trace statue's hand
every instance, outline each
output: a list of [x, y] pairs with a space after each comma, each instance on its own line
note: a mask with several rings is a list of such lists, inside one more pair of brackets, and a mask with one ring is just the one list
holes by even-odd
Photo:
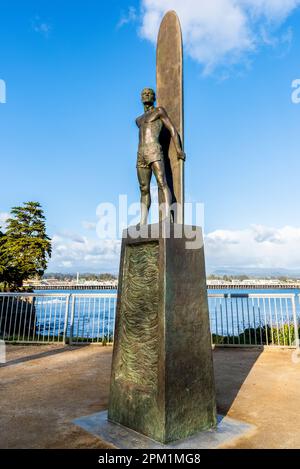
[[184, 160], [182, 161], [185, 161], [186, 157], [186, 155], [184, 151], [182, 150], [181, 150], [177, 153], [178, 159]]

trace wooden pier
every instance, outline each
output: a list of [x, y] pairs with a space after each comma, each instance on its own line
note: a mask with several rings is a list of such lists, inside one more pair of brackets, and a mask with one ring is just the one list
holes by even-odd
[[97, 285], [80, 285], [82, 284], [76, 285], [72, 284], [68, 285], [67, 284], [61, 285], [47, 285], [42, 284], [38, 285], [28, 285], [35, 290], [46, 290], [44, 291], [51, 290], [114, 290], [118, 289], [116, 284], [111, 284], [105, 285], [101, 284]]
[[232, 283], [216, 284], [211, 284], [208, 282], [206, 287], [210, 290], [224, 290], [222, 289], [231, 290], [281, 290], [300, 289], [300, 284], [292, 283], [294, 284], [284, 284], [286, 283], [278, 284], [260, 284], [256, 283], [246, 284], [236, 284]]

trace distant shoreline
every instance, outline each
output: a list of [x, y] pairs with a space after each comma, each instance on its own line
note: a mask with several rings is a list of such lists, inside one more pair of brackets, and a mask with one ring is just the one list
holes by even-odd
[[[278, 284], [270, 283], [262, 283], [256, 282], [250, 283], [234, 283], [228, 282], [216, 283], [212, 283], [208, 281], [207, 284], [207, 289], [212, 290], [300, 290], [300, 283], [282, 283]], [[67, 284], [61, 285], [30, 285], [28, 286], [36, 291], [88, 291], [95, 290], [104, 291], [115, 291], [118, 287], [117, 283], [112, 284], [98, 285], [90, 285], [86, 284], [78, 285]]]

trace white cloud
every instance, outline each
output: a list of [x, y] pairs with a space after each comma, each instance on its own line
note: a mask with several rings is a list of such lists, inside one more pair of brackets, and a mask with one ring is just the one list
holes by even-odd
[[52, 26], [47, 22], [43, 21], [38, 15], [32, 20], [32, 27], [33, 31], [42, 35], [45, 37], [48, 37], [51, 30], [52, 30]]
[[84, 220], [81, 223], [84, 229], [91, 231], [96, 230], [96, 224], [97, 226], [96, 222], [92, 222]]
[[133, 6], [130, 6], [127, 12], [122, 14], [122, 15], [117, 25], [117, 27], [118, 29], [127, 24], [137, 21], [138, 17], [136, 10]]
[[73, 272], [79, 271], [90, 272], [100, 272], [104, 270], [111, 272], [115, 272], [118, 268], [120, 249], [120, 240], [92, 240], [81, 236], [68, 233], [54, 235], [52, 239], [52, 246], [53, 250], [52, 257], [49, 263], [48, 271]]
[[274, 31], [282, 25], [287, 18], [300, 4], [300, 0], [157, 0], [142, 0], [142, 25], [139, 31], [143, 37], [156, 42], [159, 25], [164, 14], [169, 10], [175, 10], [178, 14], [182, 27], [186, 51], [191, 57], [204, 66], [204, 73], [209, 73], [220, 65], [230, 65], [246, 59], [248, 54], [257, 50], [261, 44], [274, 45], [291, 39], [291, 30], [284, 32], [280, 38], [273, 36]]
[[279, 229], [258, 225], [254, 225], [249, 228], [242, 230], [217, 230], [206, 235], [205, 238], [205, 248], [207, 263], [214, 268], [218, 267], [223, 268], [229, 267], [250, 268], [271, 268], [294, 269], [300, 269], [300, 228], [288, 226]]
[[57, 233], [57, 235], [56, 236], [61, 239], [64, 239], [69, 240], [75, 243], [83, 243], [85, 242], [85, 238], [83, 236], [79, 235], [78, 234], [68, 230], [62, 230], [61, 232]]
[[[246, 229], [240, 230], [225, 230], [219, 229], [205, 235], [205, 248], [206, 262], [209, 270], [216, 269], [295, 269], [300, 270], [300, 227], [286, 226], [279, 228], [275, 228], [262, 225], [253, 225]], [[48, 271], [72, 272], [100, 272], [104, 271], [117, 272], [119, 263], [121, 240], [93, 240], [86, 237], [67, 232], [53, 235], [52, 241], [53, 251], [52, 258], [48, 267]]]
[[5, 229], [6, 221], [9, 217], [9, 213], [5, 212], [0, 212], [0, 227], [3, 231]]

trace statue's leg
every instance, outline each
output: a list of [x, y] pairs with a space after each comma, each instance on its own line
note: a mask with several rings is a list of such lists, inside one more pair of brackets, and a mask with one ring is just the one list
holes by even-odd
[[170, 190], [168, 186], [166, 178], [164, 165], [163, 161], [159, 160], [161, 161], [156, 161], [152, 163], [152, 169], [155, 175], [157, 181], [158, 187], [162, 192], [163, 196], [163, 201], [165, 205], [164, 207], [164, 211], [163, 218], [169, 218], [170, 216], [170, 208], [172, 199]]
[[150, 187], [150, 183], [151, 179], [152, 171], [150, 167], [137, 167], [137, 172], [139, 183], [141, 194], [141, 220], [140, 224], [143, 225], [147, 224], [148, 213], [151, 204]]

